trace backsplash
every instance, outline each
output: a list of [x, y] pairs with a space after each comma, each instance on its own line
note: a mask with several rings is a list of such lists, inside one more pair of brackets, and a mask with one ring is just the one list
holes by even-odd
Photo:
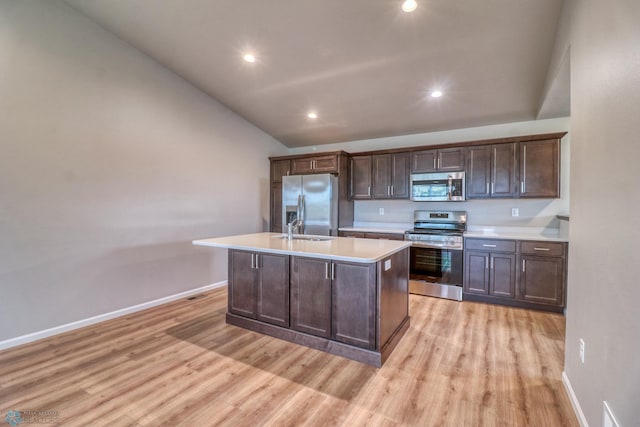
[[[354, 202], [354, 223], [397, 223], [412, 224], [414, 210], [462, 210], [468, 212], [468, 226], [475, 226], [542, 227], [547, 228], [559, 228], [559, 221], [555, 216], [569, 211], [568, 199], [512, 199], [494, 200], [470, 200], [463, 202], [414, 202], [406, 200], [371, 200]], [[519, 216], [515, 217], [511, 216], [511, 208], [518, 208]], [[384, 209], [384, 214], [380, 215], [380, 208]]]

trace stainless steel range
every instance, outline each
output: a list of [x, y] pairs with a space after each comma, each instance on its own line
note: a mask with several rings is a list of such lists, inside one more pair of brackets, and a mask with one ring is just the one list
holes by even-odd
[[467, 213], [463, 211], [439, 211], [417, 210], [414, 214], [414, 229], [405, 232], [405, 240], [410, 240], [412, 244], [410, 251], [410, 278], [409, 289], [411, 293], [457, 300], [462, 300], [463, 269], [463, 234], [466, 229]]

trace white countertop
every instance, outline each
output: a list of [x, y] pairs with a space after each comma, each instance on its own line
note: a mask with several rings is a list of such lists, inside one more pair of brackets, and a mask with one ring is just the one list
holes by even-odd
[[569, 241], [568, 237], [557, 234], [552, 234], [544, 233], [536, 229], [528, 230], [495, 230], [489, 229], [487, 230], [476, 230], [466, 231], [463, 236], [467, 238], [504, 239], [523, 240], [550, 241], [565, 242]]
[[411, 229], [413, 227], [401, 228], [380, 227], [362, 226], [354, 226], [352, 227], [340, 227], [338, 231], [362, 232], [381, 233], [400, 234], [404, 234], [406, 230]]
[[295, 240], [290, 241], [285, 238], [278, 238], [284, 234], [268, 232], [251, 234], [195, 240], [191, 243], [197, 245], [233, 249], [248, 250], [258, 252], [273, 253], [352, 262], [370, 263], [379, 261], [392, 254], [410, 246], [411, 242], [388, 240], [349, 238], [333, 237], [329, 240], [323, 241]]

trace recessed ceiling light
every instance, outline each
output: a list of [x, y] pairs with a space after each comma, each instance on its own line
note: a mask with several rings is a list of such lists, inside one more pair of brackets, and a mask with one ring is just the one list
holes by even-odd
[[442, 96], [444, 94], [439, 90], [433, 90], [430, 95], [434, 98], [438, 98]]
[[414, 0], [405, 0], [402, 4], [402, 10], [406, 12], [413, 12], [417, 7], [417, 2]]
[[244, 55], [243, 58], [246, 62], [253, 63], [257, 60], [256, 59], [254, 55], [250, 53], [248, 53]]
[[318, 116], [316, 112], [312, 111], [308, 113], [307, 116], [310, 119], [316, 119]]

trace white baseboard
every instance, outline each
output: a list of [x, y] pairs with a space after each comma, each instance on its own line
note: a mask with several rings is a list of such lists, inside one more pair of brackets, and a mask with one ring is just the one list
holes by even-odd
[[136, 312], [197, 294], [221, 287], [226, 286], [227, 280], [223, 281], [160, 298], [155, 300], [139, 304], [81, 320], [25, 335], [0, 341], [0, 350], [6, 349], [38, 340], [94, 324]]
[[581, 427], [588, 427], [588, 424], [580, 405], [576, 395], [575, 394], [568, 377], [563, 370], [562, 377], [562, 381], [570, 400]]

